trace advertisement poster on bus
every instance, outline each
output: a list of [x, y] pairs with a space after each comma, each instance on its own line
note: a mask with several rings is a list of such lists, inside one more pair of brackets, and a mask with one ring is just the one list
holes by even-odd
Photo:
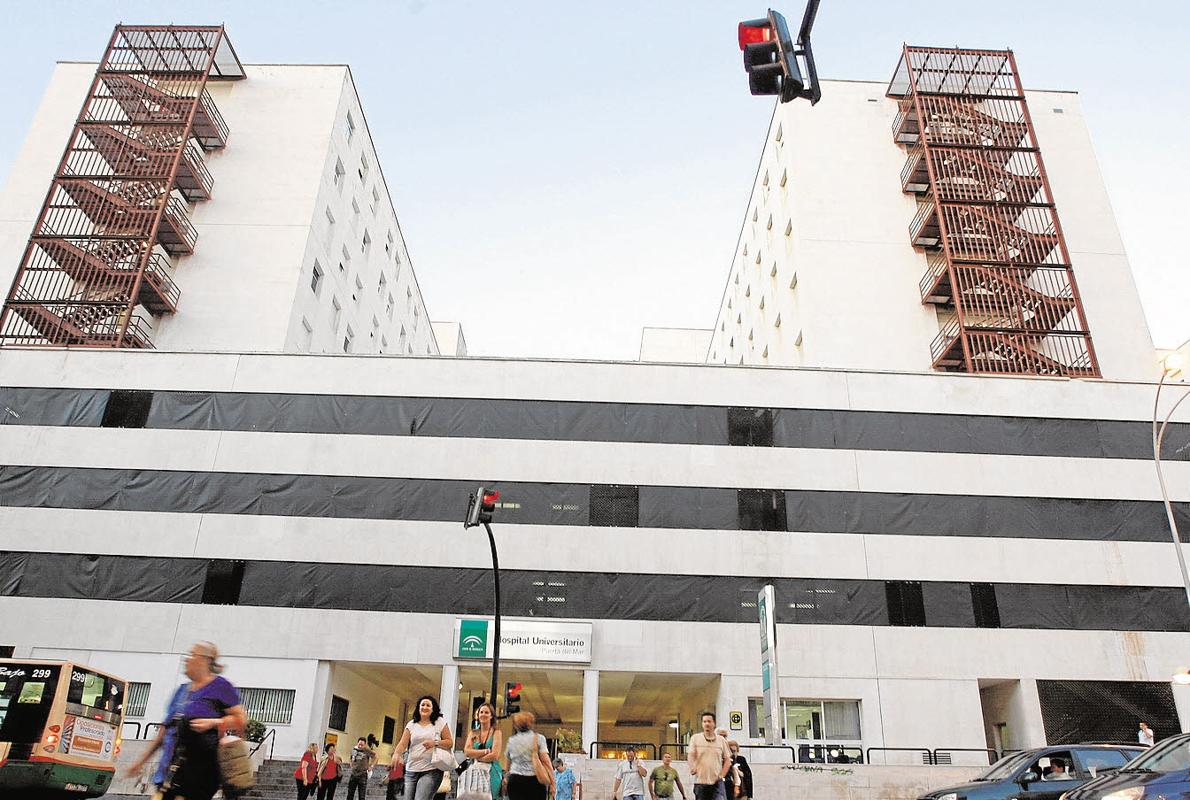
[[60, 750], [71, 755], [107, 760], [114, 760], [115, 728], [103, 722], [67, 714], [64, 719]]

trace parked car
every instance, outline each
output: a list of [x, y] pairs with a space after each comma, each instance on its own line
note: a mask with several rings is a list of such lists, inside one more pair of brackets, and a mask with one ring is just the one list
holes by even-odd
[[1044, 747], [1010, 754], [1000, 759], [985, 772], [971, 782], [934, 790], [917, 800], [1054, 800], [1098, 776], [1102, 771], [1123, 767], [1131, 759], [1145, 751], [1142, 746], [1095, 744], [1081, 744]]
[[1073, 790], [1066, 795], [1066, 800], [1152, 800], [1190, 797], [1190, 734], [1184, 734], [1163, 740], [1134, 759], [1112, 774], [1100, 777]]

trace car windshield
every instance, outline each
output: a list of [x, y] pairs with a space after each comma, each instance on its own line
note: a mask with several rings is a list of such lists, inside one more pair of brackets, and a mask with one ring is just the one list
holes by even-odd
[[1016, 753], [1004, 757], [991, 766], [987, 771], [974, 780], [980, 781], [998, 781], [1008, 779], [1031, 758], [1031, 753]]
[[1190, 737], [1181, 736], [1160, 743], [1148, 751], [1127, 764], [1125, 769], [1134, 770], [1150, 770], [1154, 772], [1165, 773], [1190, 769]]

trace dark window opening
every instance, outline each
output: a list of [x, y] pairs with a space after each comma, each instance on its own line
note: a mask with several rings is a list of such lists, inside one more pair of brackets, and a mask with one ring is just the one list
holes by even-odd
[[738, 512], [739, 530], [785, 531], [787, 528], [785, 495], [783, 490], [765, 489], [739, 489], [738, 494]]
[[347, 721], [349, 701], [336, 695], [332, 695], [330, 713], [328, 723], [329, 728], [340, 731], [345, 731], [347, 726]]
[[101, 423], [101, 427], [118, 428], [143, 428], [146, 424], [153, 400], [153, 393], [148, 391], [115, 390], [110, 393]]
[[244, 561], [223, 560], [210, 560], [208, 565], [204, 585], [202, 599], [202, 604], [229, 605], [237, 605], [239, 601], [245, 566]]
[[639, 488], [635, 486], [607, 486], [595, 485], [590, 487], [589, 510], [589, 525], [596, 526], [636, 527], [639, 523]]
[[1049, 680], [1038, 679], [1037, 687], [1047, 744], [1062, 744], [1096, 742], [1135, 742], [1138, 722], [1144, 720], [1155, 732], [1159, 739], [1180, 729], [1171, 683], [1167, 682]]
[[976, 627], [983, 628], [1000, 628], [1001, 624], [994, 584], [973, 583], [970, 587]]
[[383, 744], [393, 744], [395, 737], [395, 726], [396, 722], [394, 718], [386, 716], [383, 718], [382, 741]]
[[921, 582], [890, 581], [885, 584], [889, 624], [893, 626], [926, 626], [926, 619]]
[[0, 646], [0, 658], [13, 658], [14, 656], [15, 646]]
[[728, 408], [728, 432], [729, 446], [754, 446], [773, 447], [773, 413], [771, 409], [749, 408]]

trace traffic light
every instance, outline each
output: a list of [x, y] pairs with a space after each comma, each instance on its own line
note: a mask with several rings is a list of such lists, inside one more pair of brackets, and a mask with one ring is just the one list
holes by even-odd
[[465, 529], [483, 524], [491, 524], [496, 503], [499, 499], [499, 491], [480, 486], [469, 498], [468, 508], [464, 523]]
[[523, 685], [519, 682], [508, 682], [505, 687], [504, 698], [504, 710], [505, 716], [509, 716], [520, 711], [520, 702]]
[[[745, 68], [749, 76], [750, 91], [754, 95], [779, 95], [782, 104], [801, 97], [810, 99], [812, 105], [817, 102], [821, 95], [809, 39], [819, 0], [809, 0], [796, 44], [791, 35], [784, 16], [771, 8], [766, 18], [744, 21], [738, 25], [738, 44], [743, 53]], [[803, 77], [798, 57], [804, 59], [808, 79]]]

